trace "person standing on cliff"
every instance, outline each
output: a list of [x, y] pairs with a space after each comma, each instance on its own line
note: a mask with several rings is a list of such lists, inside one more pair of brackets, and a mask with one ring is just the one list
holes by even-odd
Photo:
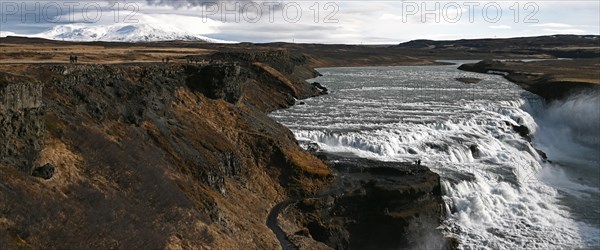
[[75, 55], [70, 55], [70, 64], [76, 64], [78, 60], [78, 57]]

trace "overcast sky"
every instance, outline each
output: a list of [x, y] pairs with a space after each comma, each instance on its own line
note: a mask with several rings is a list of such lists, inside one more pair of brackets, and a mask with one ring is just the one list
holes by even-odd
[[181, 0], [177, 1], [165, 0], [108, 1], [18, 1], [2, 0], [0, 8], [0, 35], [35, 35], [59, 25], [105, 26], [141, 23], [170, 29], [174, 29], [218, 39], [243, 42], [295, 42], [373, 44], [392, 44], [415, 39], [455, 39], [466, 38], [530, 36], [556, 34], [600, 34], [600, 1], [410, 1], [283, 1]]

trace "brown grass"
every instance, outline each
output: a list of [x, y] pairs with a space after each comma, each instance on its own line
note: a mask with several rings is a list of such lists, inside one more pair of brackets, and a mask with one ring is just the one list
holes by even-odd
[[170, 57], [172, 62], [185, 62], [184, 56], [191, 55], [207, 55], [212, 53], [212, 50], [199, 48], [180, 48], [176, 47], [168, 48], [157, 48], [141, 45], [137, 45], [118, 47], [110, 47], [94, 45], [65, 45], [43, 44], [2, 44], [6, 46], [0, 47], [0, 64], [28, 64], [51, 63], [69, 63], [69, 56], [73, 54], [78, 56], [78, 63], [85, 64], [98, 64], [96, 63], [110, 64], [142, 62], [161, 62], [163, 58]]

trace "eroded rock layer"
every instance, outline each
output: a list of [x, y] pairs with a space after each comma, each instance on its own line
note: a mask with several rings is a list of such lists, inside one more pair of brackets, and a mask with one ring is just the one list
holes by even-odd
[[[295, 74], [315, 74], [302, 65], [291, 64], [287, 72], [281, 72], [265, 63], [224, 59], [210, 65], [174, 64], [80, 65], [25, 65], [11, 73], [2, 73], [0, 92], [1, 165], [0, 172], [0, 245], [9, 247], [130, 249], [135, 248], [151, 249], [173, 247], [231, 249], [275, 249], [280, 245], [264, 223], [271, 206], [291, 195], [314, 192], [331, 180], [330, 170], [323, 162], [300, 148], [289, 130], [267, 117], [266, 111], [294, 104], [294, 98], [318, 95], [321, 91], [304, 82], [296, 80]], [[31, 176], [32, 168], [53, 166], [53, 176], [48, 180]]]

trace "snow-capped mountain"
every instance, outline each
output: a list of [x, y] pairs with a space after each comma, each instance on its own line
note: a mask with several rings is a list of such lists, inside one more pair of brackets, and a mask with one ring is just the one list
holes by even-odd
[[58, 25], [48, 31], [32, 36], [55, 40], [76, 41], [99, 41], [122, 42], [144, 42], [167, 41], [201, 41], [219, 43], [230, 43], [232, 42], [209, 38], [198, 34], [192, 34], [170, 26], [166, 26], [142, 24], [138, 23], [134, 24], [95, 25], [91, 26], [80, 24], [74, 24]]

